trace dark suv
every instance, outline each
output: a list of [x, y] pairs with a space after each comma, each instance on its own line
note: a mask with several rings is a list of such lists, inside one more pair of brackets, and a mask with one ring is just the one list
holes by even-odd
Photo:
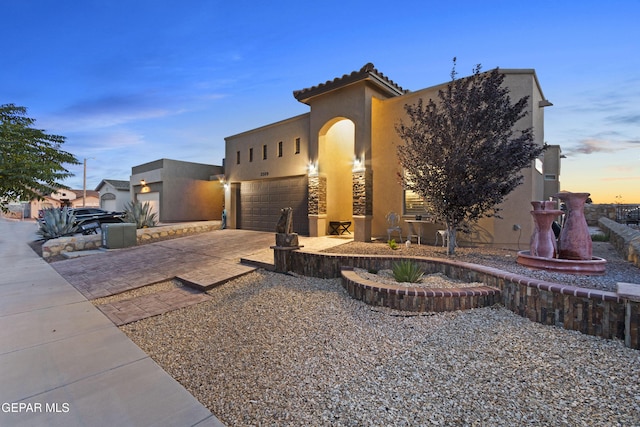
[[74, 225], [79, 226], [92, 222], [96, 222], [100, 224], [107, 223], [117, 223], [124, 222], [124, 213], [120, 212], [110, 212], [96, 208], [75, 208], [69, 210], [74, 213], [76, 220]]

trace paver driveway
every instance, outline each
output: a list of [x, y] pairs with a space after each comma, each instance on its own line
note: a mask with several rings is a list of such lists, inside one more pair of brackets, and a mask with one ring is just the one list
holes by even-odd
[[109, 251], [105, 253], [71, 259], [53, 263], [52, 267], [88, 299], [92, 299], [112, 295], [151, 284], [169, 280], [178, 277], [198, 284], [217, 283], [226, 281], [255, 269], [255, 267], [240, 264], [240, 258], [263, 253], [262, 257], [269, 256], [269, 247], [275, 243], [274, 233], [227, 229], [215, 231], [123, 249]]

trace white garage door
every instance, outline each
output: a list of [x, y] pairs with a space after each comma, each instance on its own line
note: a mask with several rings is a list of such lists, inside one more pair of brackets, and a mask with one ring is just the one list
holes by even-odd
[[138, 201], [142, 203], [149, 202], [151, 208], [151, 212], [156, 213], [157, 215], [157, 220], [160, 221], [160, 211], [159, 196], [159, 192], [151, 192], [149, 193], [142, 193], [136, 195]]
[[108, 211], [115, 211], [116, 209], [116, 202], [115, 198], [113, 199], [104, 199], [103, 197], [102, 204], [102, 209]]
[[242, 182], [240, 192], [240, 205], [239, 212], [240, 223], [239, 228], [260, 231], [269, 231], [274, 232], [280, 216], [280, 209], [288, 207], [293, 207], [293, 218], [294, 232], [303, 235], [309, 235], [308, 215], [308, 182], [306, 176], [289, 178]]

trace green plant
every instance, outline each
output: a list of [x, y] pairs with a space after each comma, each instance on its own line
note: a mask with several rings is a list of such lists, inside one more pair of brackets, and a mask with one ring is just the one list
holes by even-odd
[[608, 242], [609, 240], [609, 235], [601, 233], [596, 233], [592, 235], [591, 236], [591, 240], [595, 242]]
[[395, 280], [399, 282], [408, 282], [413, 283], [417, 282], [421, 279], [425, 272], [420, 268], [418, 264], [412, 261], [408, 260], [403, 260], [393, 264], [392, 269], [393, 275]]
[[39, 228], [37, 232], [40, 235], [46, 240], [53, 239], [64, 236], [73, 234], [77, 228], [74, 224], [76, 220], [75, 214], [66, 207], [64, 208], [48, 208], [43, 210], [43, 218], [38, 220], [39, 224]]
[[388, 243], [389, 247], [393, 250], [395, 250], [399, 247], [394, 239], [392, 239], [388, 241]]
[[127, 204], [125, 207], [125, 221], [127, 222], [136, 224], [137, 229], [152, 227], [156, 226], [157, 222], [157, 213], [152, 212], [150, 203], [148, 202], [141, 203], [140, 201], [136, 201]]

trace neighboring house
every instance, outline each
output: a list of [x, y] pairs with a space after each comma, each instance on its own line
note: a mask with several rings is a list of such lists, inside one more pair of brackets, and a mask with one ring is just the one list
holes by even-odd
[[153, 212], [157, 213], [160, 222], [177, 222], [221, 219], [224, 200], [224, 190], [222, 180], [224, 167], [166, 159], [161, 159], [133, 167], [130, 179], [131, 187], [134, 200], [150, 203]]
[[99, 192], [100, 208], [107, 211], [112, 211], [123, 212], [127, 204], [131, 202], [130, 182], [122, 180], [103, 179], [96, 188], [95, 191]]
[[[90, 207], [97, 208], [100, 206], [99, 193], [93, 190], [68, 190], [76, 194], [76, 198], [70, 201], [70, 206], [74, 208], [86, 207]], [[86, 194], [86, 200], [84, 199]]]
[[84, 200], [85, 190], [61, 189], [49, 195], [44, 196], [44, 200], [30, 200], [28, 209], [29, 213], [25, 215], [32, 218], [37, 218], [40, 210], [51, 208], [57, 208], [68, 207], [72, 208], [85, 207], [99, 207], [99, 196], [97, 191], [86, 190], [86, 200]]
[[[294, 97], [311, 108], [308, 113], [225, 138], [225, 203], [228, 213], [227, 227], [267, 231], [274, 231], [282, 207], [294, 208], [294, 230], [302, 235], [321, 236], [329, 233], [331, 221], [349, 221], [356, 241], [369, 241], [373, 237], [387, 237], [386, 215], [392, 211], [399, 213], [404, 237], [409, 232], [409, 224], [404, 221], [424, 213], [421, 197], [402, 189], [397, 176], [402, 172], [397, 159], [396, 146], [403, 143], [397, 134], [395, 126], [401, 120], [409, 122], [403, 106], [437, 97], [437, 90], [446, 88], [445, 84], [413, 92], [405, 90], [374, 68], [373, 64], [367, 64], [361, 69], [322, 84], [293, 92]], [[468, 239], [480, 243], [526, 247], [533, 228], [530, 201], [544, 198], [543, 161], [537, 161], [531, 168], [523, 170], [524, 182], [501, 205], [503, 218], [482, 219]], [[551, 105], [544, 97], [534, 69], [504, 69], [505, 81], [513, 101], [528, 95], [527, 116], [518, 122], [518, 128], [533, 127], [536, 143], [542, 145], [544, 140], [544, 107]], [[442, 224], [426, 224], [423, 231], [423, 239], [432, 239]]]

